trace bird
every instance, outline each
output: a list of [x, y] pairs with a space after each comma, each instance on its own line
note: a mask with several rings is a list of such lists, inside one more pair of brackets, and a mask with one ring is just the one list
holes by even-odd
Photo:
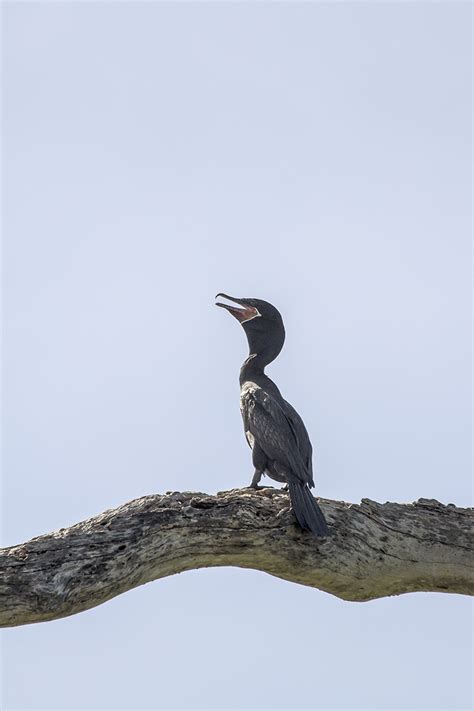
[[323, 513], [310, 490], [314, 485], [311, 442], [303, 420], [291, 404], [284, 399], [278, 387], [265, 373], [265, 369], [281, 352], [285, 339], [285, 330], [282, 317], [276, 307], [264, 300], [253, 298], [236, 298], [220, 292], [215, 298], [223, 298], [233, 304], [217, 301], [216, 305], [225, 309], [239, 321], [245, 332], [249, 347], [249, 353], [240, 370], [240, 407], [246, 439], [252, 451], [252, 462], [255, 469], [250, 487], [255, 489], [264, 488], [258, 485], [264, 473], [275, 481], [286, 484], [289, 492], [292, 509], [301, 528], [310, 532], [317, 537], [325, 537], [330, 533]]

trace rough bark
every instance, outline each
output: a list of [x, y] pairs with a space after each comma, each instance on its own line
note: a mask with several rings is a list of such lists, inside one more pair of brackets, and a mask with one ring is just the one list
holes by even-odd
[[68, 528], [35, 538], [26, 543], [0, 550], [0, 626], [12, 626], [56, 619], [86, 610], [144, 583], [187, 570], [213, 566], [234, 566], [257, 569], [284, 579], [320, 589], [346, 600], [361, 601], [416, 591], [429, 591], [474, 594], [474, 568], [472, 536], [473, 510], [443, 505], [434, 500], [422, 499], [412, 504], [377, 503], [365, 498], [358, 505], [326, 500], [319, 500], [332, 531], [327, 539], [319, 540], [300, 530], [289, 507], [288, 495], [281, 490], [265, 489], [257, 492], [243, 488], [213, 495], [185, 492], [146, 496]]

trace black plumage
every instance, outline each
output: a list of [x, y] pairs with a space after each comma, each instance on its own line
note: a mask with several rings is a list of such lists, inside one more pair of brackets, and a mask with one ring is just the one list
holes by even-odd
[[288, 485], [291, 503], [300, 526], [318, 536], [327, 536], [328, 528], [323, 514], [309, 489], [314, 486], [312, 463], [312, 446], [305, 425], [297, 412], [282, 396], [277, 386], [264, 372], [266, 366], [275, 359], [282, 349], [285, 338], [284, 325], [279, 311], [269, 303], [259, 299], [238, 299], [222, 294], [217, 294], [231, 301], [240, 307], [218, 302], [217, 305], [227, 309], [242, 325], [246, 333], [249, 345], [249, 356], [243, 363], [240, 373], [240, 385], [241, 391], [240, 404], [246, 438], [252, 450], [252, 457], [255, 470], [251, 486], [257, 489], [263, 473], [277, 481]]

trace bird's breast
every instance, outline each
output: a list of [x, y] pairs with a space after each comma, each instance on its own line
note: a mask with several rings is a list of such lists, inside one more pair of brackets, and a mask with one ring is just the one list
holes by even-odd
[[243, 384], [240, 395], [240, 408], [244, 426], [245, 435], [250, 448], [254, 449], [255, 438], [249, 428], [248, 424], [249, 414], [254, 404], [253, 395], [258, 387], [256, 384], [248, 382]]
[[255, 395], [256, 391], [260, 390], [259, 386], [251, 382], [247, 382], [242, 385], [240, 395], [240, 399], [241, 409], [247, 406], [249, 400]]

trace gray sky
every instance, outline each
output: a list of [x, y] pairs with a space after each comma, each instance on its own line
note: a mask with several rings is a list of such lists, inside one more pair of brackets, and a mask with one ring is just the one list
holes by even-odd
[[[470, 3], [3, 3], [4, 412], [3, 541], [7, 546], [83, 519], [138, 496], [175, 489], [213, 491], [247, 485], [253, 472], [238, 409], [238, 370], [247, 350], [244, 335], [236, 322], [212, 304], [216, 291], [271, 300], [283, 311], [288, 341], [270, 373], [305, 419], [315, 447], [317, 490], [322, 496], [346, 500], [411, 501], [423, 496], [463, 505], [470, 504], [470, 147]], [[462, 596], [415, 594], [363, 604], [351, 603], [252, 571], [225, 569], [189, 572], [142, 587], [77, 617], [3, 632], [3, 709], [427, 709], [470, 708], [471, 606]]]

